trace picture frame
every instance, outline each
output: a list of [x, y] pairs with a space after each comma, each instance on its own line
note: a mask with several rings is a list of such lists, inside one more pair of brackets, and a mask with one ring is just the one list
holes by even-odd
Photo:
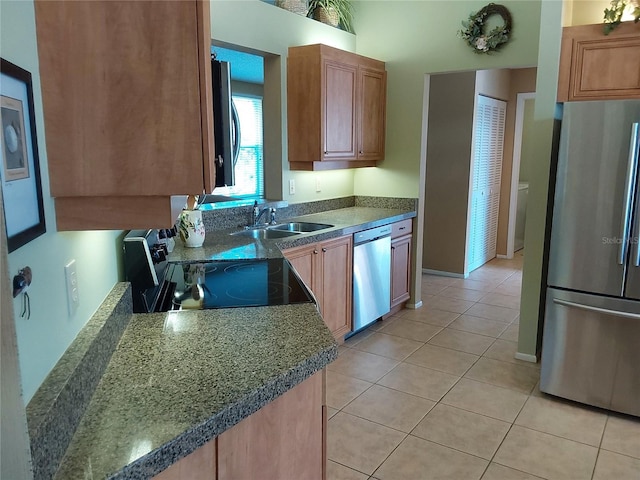
[[9, 254], [46, 232], [46, 227], [44, 211], [34, 108], [32, 80], [31, 73], [0, 57], [0, 183], [4, 208], [6, 234]]

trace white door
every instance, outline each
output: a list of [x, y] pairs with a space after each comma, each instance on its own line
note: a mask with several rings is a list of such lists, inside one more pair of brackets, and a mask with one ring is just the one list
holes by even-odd
[[467, 251], [468, 255], [467, 263], [469, 272], [476, 269], [496, 256], [496, 243], [500, 193], [500, 188], [506, 109], [506, 102], [478, 95], [475, 112], [474, 139], [474, 150], [472, 162], [470, 226]]

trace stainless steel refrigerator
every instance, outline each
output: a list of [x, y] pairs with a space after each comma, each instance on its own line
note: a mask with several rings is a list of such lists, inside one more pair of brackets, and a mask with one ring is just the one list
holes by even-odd
[[550, 243], [542, 353], [540, 389], [544, 392], [615, 411], [640, 416], [640, 243], [640, 181], [639, 177], [640, 121], [640, 101], [632, 100], [566, 102], [563, 109]]

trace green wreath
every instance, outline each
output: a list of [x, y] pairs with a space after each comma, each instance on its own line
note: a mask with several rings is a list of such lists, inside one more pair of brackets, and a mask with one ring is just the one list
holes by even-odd
[[[489, 53], [497, 50], [509, 40], [512, 27], [512, 18], [510, 13], [507, 8], [501, 5], [491, 3], [486, 6], [476, 13], [471, 14], [467, 22], [462, 22], [464, 29], [458, 32], [458, 36], [466, 41], [473, 49], [475, 53]], [[496, 27], [487, 34], [484, 33], [486, 19], [495, 14], [502, 16], [504, 24]]]

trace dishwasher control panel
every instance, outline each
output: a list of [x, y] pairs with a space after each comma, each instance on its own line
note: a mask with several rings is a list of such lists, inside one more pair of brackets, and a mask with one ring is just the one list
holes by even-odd
[[380, 238], [391, 235], [392, 229], [392, 225], [385, 225], [380, 227], [370, 229], [359, 232], [354, 234], [354, 244], [358, 244], [371, 241]]

